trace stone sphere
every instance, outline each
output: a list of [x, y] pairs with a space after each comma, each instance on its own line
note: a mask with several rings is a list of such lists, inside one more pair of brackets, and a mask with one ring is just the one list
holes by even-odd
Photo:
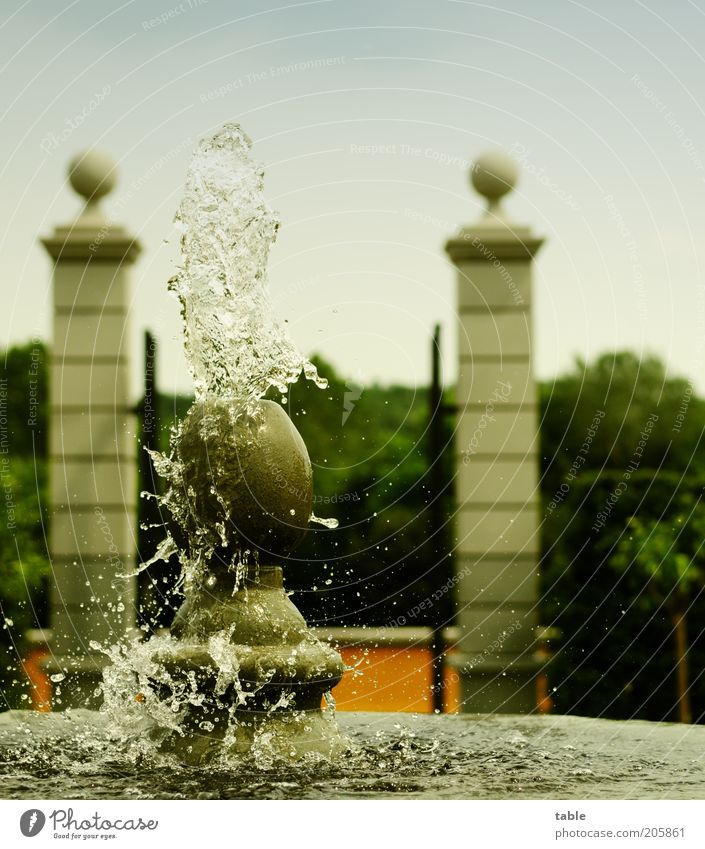
[[[192, 406], [183, 423], [177, 453], [183, 465], [185, 495], [189, 500], [190, 510], [198, 525], [214, 529], [219, 523], [224, 525], [228, 538], [227, 553], [247, 550], [260, 552], [260, 562], [264, 565], [291, 552], [302, 540], [306, 533], [313, 506], [312, 468], [305, 444], [286, 412], [278, 403], [260, 400], [255, 416], [234, 415], [228, 401], [208, 400], [197, 402]], [[177, 528], [172, 533], [179, 543]]]
[[479, 156], [475, 161], [471, 169], [471, 181], [476, 191], [490, 201], [495, 201], [512, 190], [516, 184], [519, 174], [518, 166], [512, 158], [500, 151], [490, 151]]
[[106, 195], [113, 190], [117, 182], [117, 169], [115, 161], [107, 154], [98, 150], [90, 150], [80, 153], [71, 160], [68, 167], [69, 180], [74, 190], [87, 200], [96, 200]]

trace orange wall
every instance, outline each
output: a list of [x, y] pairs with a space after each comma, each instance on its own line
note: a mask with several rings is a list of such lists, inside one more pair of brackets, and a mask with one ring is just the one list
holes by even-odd
[[[354, 669], [345, 673], [341, 682], [333, 691], [337, 709], [343, 711], [394, 711], [424, 713], [432, 713], [431, 687], [432, 683], [431, 651], [424, 647], [379, 647], [371, 648], [342, 646], [338, 648], [347, 666]], [[444, 699], [446, 712], [457, 712], [459, 697], [459, 679], [455, 670], [446, 668], [444, 678]]]

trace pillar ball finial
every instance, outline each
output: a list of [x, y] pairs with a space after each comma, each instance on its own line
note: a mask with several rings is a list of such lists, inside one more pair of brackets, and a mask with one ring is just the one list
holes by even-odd
[[117, 166], [113, 158], [103, 151], [92, 149], [77, 154], [70, 162], [68, 168], [68, 176], [73, 189], [87, 201], [94, 203], [113, 190], [117, 182]]
[[519, 171], [516, 162], [508, 155], [500, 151], [489, 151], [478, 156], [474, 162], [470, 173], [472, 185], [478, 193], [487, 199], [489, 208], [496, 206], [498, 200], [513, 189], [518, 179]]

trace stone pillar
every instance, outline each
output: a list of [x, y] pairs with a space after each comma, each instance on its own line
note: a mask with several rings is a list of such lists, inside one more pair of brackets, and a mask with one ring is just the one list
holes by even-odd
[[456, 552], [459, 652], [452, 660], [461, 675], [463, 711], [519, 713], [535, 710], [535, 639], [539, 543], [538, 436], [537, 394], [532, 374], [531, 349], [532, 259], [542, 243], [527, 227], [516, 225], [506, 217], [499, 201], [515, 184], [518, 172], [513, 161], [501, 153], [489, 153], [478, 159], [471, 172], [473, 186], [489, 202], [483, 218], [448, 241], [446, 250], [457, 269], [458, 336], [459, 340], [458, 415], [456, 434], [457, 477]]
[[51, 594], [51, 657], [46, 667], [54, 681], [54, 709], [96, 704], [105, 656], [95, 649], [95, 643], [111, 645], [118, 642], [135, 625], [136, 579], [117, 577], [134, 570], [136, 545], [136, 419], [130, 403], [129, 379], [132, 348], [128, 315], [131, 300], [129, 270], [140, 250], [137, 240], [102, 214], [98, 201], [116, 185], [116, 167], [110, 158], [96, 150], [75, 157], [69, 167], [69, 182], [86, 203], [77, 221], [57, 229], [42, 242], [54, 261], [53, 288], [54, 318], [49, 385], [50, 399], [49, 448], [50, 552], [53, 575]]

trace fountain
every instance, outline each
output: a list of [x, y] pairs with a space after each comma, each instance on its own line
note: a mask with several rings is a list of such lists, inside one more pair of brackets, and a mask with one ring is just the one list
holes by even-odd
[[181, 301], [187, 352], [196, 390], [195, 403], [173, 437], [169, 456], [154, 454], [155, 465], [169, 485], [160, 502], [166, 518], [166, 537], [154, 558], [178, 552], [182, 564], [184, 599], [170, 634], [143, 641], [91, 642], [90, 650], [110, 656], [103, 672], [103, 705], [99, 710], [72, 706], [62, 713], [8, 711], [0, 715], [0, 770], [4, 797], [40, 799], [428, 797], [433, 798], [705, 798], [704, 728], [663, 723], [621, 722], [565, 716], [342, 714], [336, 717], [330, 692], [345, 671], [339, 654], [315, 638], [283, 589], [283, 567], [312, 520], [312, 470], [304, 443], [280, 404], [265, 397], [272, 390], [283, 395], [300, 374], [320, 383], [314, 368], [297, 350], [271, 314], [264, 286], [267, 255], [278, 225], [262, 196], [262, 172], [249, 156], [249, 142], [237, 126], [227, 126], [200, 146], [192, 163], [178, 216], [184, 264], [170, 285]]
[[[161, 749], [175, 751], [182, 760], [199, 763], [222, 756], [224, 751], [244, 754], [264, 740], [271, 750], [294, 760], [314, 753], [330, 757], [346, 747], [330, 711], [322, 712], [321, 702], [345, 671], [340, 654], [316, 639], [283, 589], [282, 563], [307, 532], [313, 513], [312, 467], [303, 440], [280, 404], [262, 398], [271, 388], [283, 395], [301, 373], [325, 387], [314, 366], [300, 354], [272, 314], [265, 288], [267, 258], [279, 224], [263, 197], [263, 172], [250, 156], [251, 143], [237, 125], [227, 125], [212, 138], [202, 142], [189, 167], [185, 192], [176, 218], [181, 234], [182, 269], [169, 284], [180, 300], [185, 332], [186, 352], [196, 391], [195, 402], [172, 438], [170, 457], [153, 452], [157, 470], [167, 479], [168, 491], [160, 501], [168, 517], [168, 533], [155, 559], [177, 551], [181, 563], [185, 601], [176, 616], [169, 637], [121, 652], [110, 649], [114, 662], [104, 677], [105, 709], [116, 716], [153, 721], [151, 734]], [[139, 694], [128, 684], [130, 672], [139, 684]]]

